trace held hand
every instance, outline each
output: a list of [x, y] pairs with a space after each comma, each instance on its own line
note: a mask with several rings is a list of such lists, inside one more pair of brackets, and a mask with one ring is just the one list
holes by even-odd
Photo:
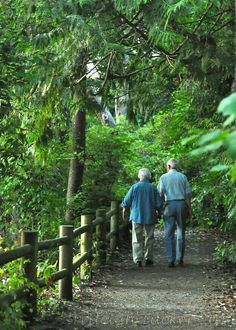
[[123, 207], [122, 214], [122, 218], [124, 222], [128, 223], [129, 222], [128, 215], [128, 211], [124, 208]]

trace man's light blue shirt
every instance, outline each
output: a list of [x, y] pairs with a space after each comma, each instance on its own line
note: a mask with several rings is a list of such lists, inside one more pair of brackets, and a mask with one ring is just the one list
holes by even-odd
[[166, 202], [167, 201], [176, 200], [186, 200], [187, 195], [191, 193], [190, 185], [189, 184], [186, 176], [183, 174], [174, 169], [170, 169], [168, 173], [166, 173], [161, 176], [157, 187], [161, 197], [165, 197]]
[[130, 220], [138, 224], [153, 224], [155, 220], [156, 212], [161, 206], [161, 200], [160, 196], [156, 187], [151, 184], [148, 180], [143, 179], [131, 187], [125, 197], [121, 205], [124, 208], [131, 208], [130, 216]]

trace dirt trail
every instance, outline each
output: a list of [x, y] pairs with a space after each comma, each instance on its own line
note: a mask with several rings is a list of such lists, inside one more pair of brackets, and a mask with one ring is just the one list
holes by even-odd
[[216, 302], [220, 294], [219, 286], [222, 279], [219, 272], [215, 272], [210, 268], [215, 242], [214, 236], [207, 234], [202, 234], [191, 232], [187, 233], [186, 255], [184, 267], [168, 268], [166, 258], [162, 232], [156, 231], [155, 236], [155, 266], [138, 268], [132, 263], [130, 244], [125, 252], [119, 254], [118, 258], [110, 265], [106, 266], [95, 276], [94, 283], [76, 293], [75, 298], [79, 294], [77, 301], [70, 303], [65, 314], [66, 320], [58, 320], [58, 326], [53, 329], [99, 329], [103, 330], [122, 329], [155, 329], [208, 330], [219, 329], [223, 330], [236, 328], [236, 321], [234, 317], [235, 309], [229, 313], [225, 310], [217, 306]]

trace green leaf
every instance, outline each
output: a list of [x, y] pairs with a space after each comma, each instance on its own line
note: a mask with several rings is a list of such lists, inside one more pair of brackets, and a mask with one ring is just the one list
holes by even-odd
[[226, 145], [227, 149], [228, 152], [233, 159], [236, 159], [236, 131], [235, 131], [231, 133], [230, 133], [225, 140], [224, 144]]
[[216, 139], [217, 138], [221, 135], [222, 131], [218, 129], [218, 130], [213, 131], [209, 133], [205, 134], [199, 138], [199, 144], [202, 145], [206, 143]]
[[231, 114], [225, 121], [223, 125], [225, 127], [226, 127], [232, 124], [235, 120], [235, 115], [233, 114]]
[[220, 164], [213, 166], [211, 169], [212, 172], [216, 172], [226, 170], [230, 168], [230, 166], [228, 165], [223, 164]]
[[182, 145], [187, 145], [189, 143], [196, 141], [196, 139], [197, 139], [199, 135], [197, 134], [193, 134], [195, 135], [192, 135], [189, 137], [182, 139], [181, 142]]
[[214, 151], [218, 149], [223, 145], [223, 141], [217, 141], [219, 142], [215, 142], [211, 144], [209, 144], [205, 146], [195, 149], [191, 152], [189, 153], [193, 156], [198, 156], [202, 154], [210, 151]]
[[231, 174], [232, 178], [236, 179], [236, 166], [231, 169]]
[[231, 95], [223, 99], [220, 103], [218, 107], [217, 111], [221, 113], [225, 116], [227, 116], [234, 115], [232, 116], [236, 117], [236, 93], [232, 93]]

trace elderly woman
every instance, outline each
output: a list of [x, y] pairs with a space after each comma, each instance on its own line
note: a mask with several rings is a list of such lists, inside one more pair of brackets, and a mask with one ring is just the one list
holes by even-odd
[[[161, 200], [160, 196], [156, 187], [152, 185], [149, 181], [151, 178], [151, 174], [147, 167], [139, 170], [138, 174], [139, 182], [131, 186], [123, 201], [121, 205], [123, 208], [123, 217], [126, 218], [126, 210], [130, 208], [131, 210], [129, 219], [132, 223], [132, 244], [133, 260], [140, 268], [144, 257], [146, 266], [153, 265], [153, 255], [154, 235], [155, 219], [156, 219], [158, 210], [160, 210], [161, 206]], [[143, 243], [143, 233], [145, 237], [145, 239]]]

